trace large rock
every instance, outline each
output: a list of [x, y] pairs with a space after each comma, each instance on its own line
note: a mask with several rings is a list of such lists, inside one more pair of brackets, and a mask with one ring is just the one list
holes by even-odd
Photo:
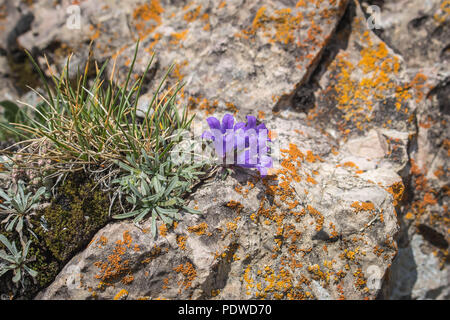
[[2, 84], [0, 88], [0, 101], [6, 100], [15, 101], [17, 98], [18, 94], [11, 80], [11, 76], [10, 69], [8, 65], [7, 57], [3, 56], [0, 55], [0, 80]]
[[[34, 51], [43, 69], [47, 68], [42, 52], [48, 54], [50, 63], [58, 71], [71, 51], [75, 52], [71, 62], [72, 73], [87, 60], [89, 43], [93, 40], [93, 58], [99, 61], [112, 58], [107, 70], [123, 81], [133, 57], [135, 40], [141, 39], [134, 75], [142, 73], [153, 52], [156, 60], [144, 84], [140, 108], [145, 110], [157, 85], [171, 63], [177, 63], [162, 91], [166, 91], [178, 81], [187, 83], [181, 91], [180, 105], [188, 104], [201, 124], [208, 115], [222, 116], [226, 112], [235, 113], [242, 121], [246, 114], [256, 114], [276, 132], [283, 148], [288, 149], [290, 141], [301, 149], [305, 158], [295, 170], [302, 178], [284, 183], [281, 173], [277, 184], [282, 187], [268, 192], [268, 182], [256, 182], [249, 172], [241, 170], [224, 181], [212, 181], [192, 195], [192, 203], [206, 214], [202, 217], [185, 215], [183, 222], [156, 241], [128, 222], [118, 222], [101, 229], [87, 249], [74, 257], [50, 287], [37, 298], [179, 298], [349, 298], [445, 298], [450, 282], [447, 276], [449, 231], [447, 165], [449, 156], [448, 115], [448, 10], [444, 1], [363, 1], [362, 9], [357, 1], [274, 1], [253, 2], [238, 0], [216, 1], [196, 0], [187, 5], [181, 1], [98, 0], [80, 2], [80, 29], [67, 29], [69, 0], [60, 1], [57, 8], [51, 0], [37, 0], [31, 6], [7, 4], [7, 14], [0, 38], [2, 48], [8, 40], [14, 50], [25, 48]], [[366, 9], [371, 3], [381, 7], [381, 29], [371, 29]], [[384, 278], [383, 290], [371, 289], [378, 278]], [[393, 260], [397, 239], [400, 249], [399, 259]], [[397, 225], [394, 206], [402, 231], [396, 239]], [[81, 282], [71, 285], [65, 282], [79, 279], [78, 272], [82, 275]], [[0, 67], [0, 76], [6, 79], [7, 68]], [[437, 257], [430, 263], [422, 262], [432, 256]]]
[[[135, 17], [138, 22], [142, 20], [141, 29], [149, 32], [144, 32], [137, 61], [137, 73], [142, 71], [152, 52], [156, 52], [159, 67], [156, 74], [156, 79], [161, 79], [167, 68], [173, 63], [177, 64], [173, 77], [174, 81], [183, 80], [186, 84], [182, 93], [182, 102], [200, 110], [211, 113], [216, 109], [250, 112], [256, 109], [269, 113], [275, 104], [285, 105], [292, 103], [292, 98], [299, 85], [307, 81], [319, 61], [323, 51], [345, 10], [347, 1], [284, 1], [248, 2], [240, 0], [223, 1], [221, 6], [213, 1], [194, 1], [182, 8], [179, 4], [163, 6], [163, 11], [156, 19], [154, 8], [150, 5], [141, 6]], [[126, 69], [129, 64], [135, 48], [132, 46], [119, 54], [116, 65]], [[157, 81], [152, 87], [158, 86]]]
[[[392, 298], [426, 299], [447, 298], [450, 282], [448, 266], [449, 218], [448, 208], [449, 202], [448, 192], [449, 178], [448, 174], [449, 152], [449, 85], [450, 71], [448, 67], [449, 51], [448, 37], [450, 24], [449, 3], [444, 1], [396, 1], [392, 2], [364, 1], [364, 7], [375, 4], [380, 6], [381, 10], [378, 21], [381, 28], [373, 30], [392, 48], [403, 57], [406, 67], [404, 74], [410, 78], [408, 87], [419, 89], [411, 95], [415, 101], [411, 120], [413, 130], [407, 130], [412, 133], [407, 142], [405, 168], [400, 172], [404, 180], [408, 196], [398, 210], [402, 228], [399, 239], [400, 253], [393, 265], [390, 283], [387, 287], [392, 292], [386, 296]], [[390, 117], [394, 122], [396, 117]]]
[[183, 214], [183, 220], [173, 229], [167, 230], [159, 224], [159, 237], [154, 241], [149, 232], [149, 222], [145, 222], [141, 230], [128, 221], [112, 223], [98, 232], [88, 247], [69, 262], [50, 286], [38, 295], [37, 299], [111, 299], [116, 298], [145, 299], [246, 299], [253, 298], [286, 299], [352, 299], [375, 298], [380, 291], [380, 285], [397, 252], [395, 239], [398, 229], [392, 194], [376, 183], [361, 178], [354, 168], [339, 164], [339, 158], [332, 154], [327, 138], [319, 132], [305, 125], [304, 121], [286, 112], [283, 117], [271, 118], [268, 123], [278, 128], [277, 137], [282, 143], [282, 159], [276, 176], [259, 181], [254, 172], [238, 169], [224, 180], [213, 179], [190, 196], [190, 206], [202, 211], [202, 216]]
[[439, 259], [433, 253], [424, 253], [422, 247], [427, 246], [422, 236], [418, 234], [414, 234], [412, 238], [410, 246], [399, 249], [399, 253], [392, 268], [392, 277], [391, 281], [395, 284], [389, 297], [391, 299], [442, 299], [446, 300], [450, 299], [450, 289], [449, 285], [450, 279], [450, 273], [448, 268], [442, 269]]
[[386, 43], [398, 53], [402, 55], [409, 66], [417, 68], [426, 67], [430, 67], [436, 64], [447, 64], [450, 57], [450, 46], [448, 35], [450, 32], [450, 24], [449, 3], [445, 1], [435, 0], [426, 1], [418, 0], [400, 0], [398, 1], [364, 1], [364, 7], [371, 5], [378, 5], [379, 11], [379, 16], [372, 13], [378, 28], [374, 30]]

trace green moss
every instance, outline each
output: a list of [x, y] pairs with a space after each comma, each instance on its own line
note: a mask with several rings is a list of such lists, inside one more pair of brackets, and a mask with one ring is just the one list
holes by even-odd
[[[108, 209], [110, 204], [108, 195], [97, 189], [93, 190], [95, 184], [81, 175], [73, 175], [68, 177], [66, 181], [58, 190], [58, 195], [47, 208], [40, 211], [32, 218], [33, 230], [37, 235], [38, 240], [26, 232], [26, 237], [32, 241], [29, 251], [28, 257], [36, 259], [27, 265], [38, 273], [34, 284], [29, 278], [25, 291], [16, 292], [12, 295], [29, 299], [52, 282], [66, 262], [87, 245], [94, 234], [108, 222], [109, 218]], [[19, 245], [19, 238], [16, 232], [8, 232], [0, 230], [10, 241], [14, 241]], [[2, 277], [0, 284], [0, 293], [8, 293], [6, 282], [6, 278]], [[0, 250], [4, 246], [0, 242]]]
[[[49, 284], [56, 276], [60, 269], [58, 262], [43, 248], [37, 239], [28, 235], [27, 236], [32, 242], [29, 249], [28, 256], [29, 259], [34, 259], [34, 261], [27, 263], [27, 266], [39, 273], [34, 280], [26, 274], [24, 291], [20, 286], [18, 287], [14, 286], [11, 281], [12, 275], [11, 271], [4, 276], [0, 282], [0, 294], [12, 294], [12, 296], [16, 297], [20, 296], [21, 298], [30, 299], [42, 288]], [[2, 230], [0, 233], [9, 239], [10, 242], [14, 242], [20, 251], [21, 249], [19, 235], [15, 232], [9, 232]], [[6, 249], [0, 242], [0, 249]]]
[[60, 269], [59, 263], [50, 255], [42, 249], [33, 237], [33, 242], [29, 250], [29, 257], [34, 257], [35, 261], [31, 262], [28, 266], [39, 273], [36, 277], [36, 284], [38, 288], [42, 288], [48, 285], [52, 281], [54, 280]]
[[68, 178], [64, 184], [60, 187], [58, 192], [59, 196], [52, 201], [51, 205], [43, 210], [38, 214], [39, 224], [36, 229], [36, 233], [44, 245], [59, 262], [65, 262], [88, 243], [95, 232], [105, 225], [109, 219], [108, 210], [110, 203], [107, 194], [97, 189], [94, 190], [94, 182], [84, 180], [82, 177], [75, 177], [73, 176]]

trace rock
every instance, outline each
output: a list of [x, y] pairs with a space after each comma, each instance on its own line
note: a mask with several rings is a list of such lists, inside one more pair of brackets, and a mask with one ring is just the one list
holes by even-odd
[[[143, 73], [154, 51], [155, 57], [144, 84], [138, 108], [145, 111], [156, 88], [171, 64], [176, 63], [161, 91], [165, 93], [179, 81], [186, 83], [180, 91], [179, 104], [197, 115], [193, 126], [198, 136], [205, 128], [205, 117], [233, 113], [242, 122], [247, 114], [258, 115], [276, 136], [277, 148], [291, 151], [278, 155], [302, 158], [295, 173], [278, 174], [278, 180], [258, 181], [250, 170], [238, 170], [224, 181], [212, 180], [190, 196], [191, 206], [198, 206], [205, 214], [200, 217], [186, 214], [177, 227], [160, 233], [156, 240], [128, 221], [112, 223], [100, 230], [86, 249], [70, 260], [53, 284], [38, 295], [39, 299], [135, 299], [139, 298], [200, 299], [295, 298], [339, 299], [385, 298], [448, 299], [448, 270], [449, 216], [448, 212], [449, 100], [448, 38], [450, 17], [445, 2], [439, 1], [358, 1], [348, 0], [326, 1], [280, 0], [257, 2], [230, 0], [219, 2], [196, 0], [186, 5], [178, 1], [101, 0], [80, 2], [80, 29], [69, 29], [71, 1], [40, 0], [18, 5], [0, 0], [8, 13], [2, 20], [0, 39], [0, 97], [33, 99], [32, 95], [18, 94], [12, 86], [31, 78], [21, 64], [13, 66], [6, 58], [23, 58], [22, 48], [32, 51], [48, 76], [44, 53], [58, 73], [72, 51], [70, 74], [84, 67], [92, 40], [92, 59], [100, 63], [110, 59], [107, 69], [108, 77], [114, 72], [122, 84], [132, 62], [136, 40], [141, 40], [132, 76]], [[368, 11], [369, 5], [379, 5], [380, 19]], [[382, 29], [372, 28], [374, 20]], [[398, 242], [399, 257], [394, 259]]]
[[[420, 68], [425, 66], [429, 67], [438, 63], [445, 63], [450, 57], [450, 49], [448, 39], [448, 35], [450, 31], [450, 19], [448, 11], [448, 4], [444, 1], [399, 0], [401, 1], [384, 1], [380, 7], [378, 22], [380, 29], [374, 30], [390, 47], [403, 56], [407, 64], [411, 67]], [[364, 1], [365, 7], [374, 1]]]
[[[432, 256], [440, 263], [426, 265], [417, 263], [416, 272], [423, 279], [434, 278], [434, 274], [448, 273], [448, 246], [450, 239], [448, 231], [450, 227], [448, 208], [449, 201], [448, 190], [449, 178], [447, 165], [449, 161], [449, 138], [448, 129], [449, 115], [446, 111], [448, 84], [445, 79], [427, 93], [428, 98], [426, 103], [421, 105], [417, 113], [417, 138], [412, 141], [413, 148], [410, 153], [410, 161], [408, 167], [408, 180], [407, 188], [409, 195], [409, 201], [402, 206], [400, 217], [402, 221], [403, 228], [400, 246], [405, 252], [411, 252], [405, 257], [416, 260], [422, 255]], [[422, 289], [421, 293], [410, 292], [411, 297], [419, 299], [428, 298], [436, 298], [440, 293], [436, 292], [432, 281], [427, 286], [416, 277], [418, 287], [419, 285]], [[436, 281], [444, 292], [450, 285], [449, 277], [441, 277]], [[422, 239], [420, 251], [410, 249], [409, 242], [413, 243], [418, 236]], [[393, 265], [402, 264], [398, 268], [394, 268], [399, 274], [395, 276], [401, 279], [403, 271], [402, 267], [406, 262], [400, 260]], [[409, 289], [417, 286], [410, 280]], [[433, 270], [433, 265], [440, 267]], [[394, 297], [398, 297], [398, 293], [394, 293]]]
[[[402, 57], [398, 55], [369, 29], [360, 6], [352, 3], [332, 39], [322, 62], [326, 67], [318, 70], [313, 80], [318, 82], [321, 89], [316, 92], [317, 108], [309, 111], [309, 119], [325, 127], [331, 127], [340, 136], [344, 138], [364, 135], [373, 129], [382, 130], [393, 130], [407, 134], [415, 133], [413, 118], [418, 104], [424, 100], [422, 81], [410, 79], [411, 75], [405, 71], [405, 64]], [[386, 145], [378, 147], [386, 150]], [[391, 157], [397, 156], [391, 153]]]
[[[23, 48], [35, 53], [35, 56], [46, 54], [56, 71], [61, 71], [66, 62], [68, 56], [73, 52], [71, 74], [75, 75], [78, 67], [82, 71], [89, 54], [89, 46], [92, 41], [93, 58], [99, 61], [103, 61], [110, 57], [117, 51], [137, 40], [129, 26], [127, 20], [136, 4], [136, 0], [117, 1], [104, 0], [93, 2], [85, 1], [75, 4], [67, 0], [61, 1], [56, 5], [51, 0], [39, 0], [31, 6], [30, 10], [34, 17], [30, 30], [20, 35], [17, 39], [18, 44]], [[46, 71], [47, 66], [44, 60], [40, 65]]]
[[441, 269], [439, 259], [432, 254], [423, 253], [421, 248], [424, 244], [424, 239], [421, 235], [415, 234], [412, 238], [410, 246], [399, 249], [399, 253], [395, 263], [392, 268], [392, 274], [399, 278], [391, 280], [396, 284], [390, 295], [390, 299], [440, 299], [447, 300], [450, 298], [449, 283], [450, 274], [448, 268]]
[[[0, 88], [0, 101], [8, 100], [13, 101], [17, 100], [18, 95], [17, 91], [14, 86], [10, 78], [11, 77], [10, 70], [6, 56], [1, 56], [0, 54], [0, 80], [2, 84]], [[0, 109], [1, 111], [1, 106]]]
[[7, 52], [11, 52], [11, 49], [16, 49], [17, 45], [16, 40], [18, 36], [25, 32], [28, 30], [33, 19], [33, 16], [30, 12], [28, 6], [24, 3], [20, 2], [20, 3], [5, 0], [1, 0], [0, 3], [1, 12], [0, 15], [0, 50]]
[[[260, 180], [250, 170], [238, 169], [224, 180], [211, 180], [190, 196], [189, 206], [198, 208], [204, 215], [183, 214], [183, 219], [175, 228], [167, 230], [158, 223], [159, 235], [155, 241], [149, 232], [149, 221], [144, 223], [141, 230], [128, 221], [111, 223], [97, 233], [88, 247], [69, 262], [50, 286], [38, 295], [36, 299], [111, 299], [124, 289], [128, 294], [127, 299], [245, 299], [257, 298], [280, 299], [352, 299], [375, 298], [379, 292], [381, 280], [397, 252], [395, 239], [398, 229], [392, 195], [383, 188], [343, 168], [336, 168], [337, 163], [320, 146], [327, 138], [305, 124], [301, 119], [292, 117], [288, 120], [277, 117], [267, 122], [280, 128], [277, 133], [282, 143], [289, 141], [289, 145], [282, 145], [282, 158], [277, 176]], [[302, 129], [308, 138], [298, 133]], [[318, 146], [310, 151], [308, 146]]]
[[435, 299], [447, 297], [450, 280], [448, 276], [448, 245], [449, 241], [448, 186], [449, 180], [447, 164], [449, 160], [448, 135], [448, 100], [449, 96], [448, 43], [449, 24], [448, 5], [441, 1], [397, 1], [382, 3], [380, 14], [381, 29], [372, 30], [402, 57], [407, 68], [403, 74], [409, 77], [411, 86], [416, 88], [415, 109], [412, 120], [415, 127], [407, 131], [411, 135], [404, 139], [402, 154], [406, 156], [402, 166], [398, 166], [398, 172], [403, 178], [408, 196], [398, 208], [402, 231], [399, 237], [400, 253], [393, 265], [391, 282], [388, 286], [392, 291], [385, 296], [394, 299], [404, 298], [413, 299]]
[[402, 183], [402, 178], [394, 171], [390, 169], [384, 168], [379, 168], [377, 169], [369, 170], [361, 174], [361, 177], [367, 180], [372, 181], [383, 186], [388, 187], [397, 184]]
[[[290, 104], [298, 88], [307, 81], [320, 59], [323, 50], [345, 10], [347, 1], [271, 1], [264, 4], [243, 2], [242, 0], [232, 0], [224, 2], [220, 7], [215, 2], [204, 1], [194, 1], [183, 8], [176, 4], [164, 6], [162, 11], [151, 5], [144, 5], [138, 8], [134, 15], [136, 26], [141, 26], [143, 36], [137, 61], [137, 72], [142, 72], [149, 58], [149, 53], [155, 52], [159, 63], [156, 79], [161, 79], [169, 65], [177, 63], [173, 76], [173, 82], [183, 80], [186, 84], [182, 92], [182, 102], [210, 113], [215, 109], [248, 112], [255, 109], [270, 113], [274, 105]], [[125, 67], [129, 64], [135, 48], [131, 46], [119, 55], [116, 65]], [[156, 89], [158, 81], [151, 86]], [[110, 73], [113, 65], [111, 61]]]
[[370, 130], [364, 138], [358, 138], [347, 142], [347, 146], [349, 153], [356, 157], [372, 159], [377, 159], [384, 158], [388, 150], [387, 142], [381, 134], [375, 130]]

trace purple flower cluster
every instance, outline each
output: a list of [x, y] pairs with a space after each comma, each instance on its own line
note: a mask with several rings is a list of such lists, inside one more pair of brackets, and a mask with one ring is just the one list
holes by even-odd
[[266, 176], [269, 168], [272, 168], [272, 159], [269, 155], [269, 148], [268, 144], [271, 140], [268, 136], [268, 130], [263, 123], [256, 125], [256, 118], [253, 116], [247, 116], [247, 123], [241, 122], [235, 123], [234, 117], [227, 113], [222, 120], [222, 124], [216, 117], [209, 117], [207, 121], [211, 131], [205, 131], [202, 135], [202, 139], [212, 140], [216, 154], [222, 159], [225, 160], [225, 164], [233, 164], [248, 168], [255, 168], [260, 172], [261, 176]]

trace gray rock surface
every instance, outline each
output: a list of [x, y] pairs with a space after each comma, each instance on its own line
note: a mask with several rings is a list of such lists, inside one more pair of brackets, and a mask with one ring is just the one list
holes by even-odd
[[[173, 230], [163, 231], [155, 242], [148, 232], [149, 222], [144, 223], [142, 231], [129, 222], [119, 222], [110, 224], [97, 233], [88, 247], [69, 262], [51, 286], [38, 295], [37, 299], [117, 299], [126, 291], [128, 299], [183, 299], [247, 299], [251, 298], [288, 299], [352, 299], [375, 298], [380, 291], [381, 281], [397, 252], [395, 239], [398, 229], [392, 195], [376, 183], [363, 179], [350, 168], [337, 166], [339, 158], [334, 157], [323, 134], [306, 126], [302, 120], [292, 114], [284, 114], [288, 119], [277, 118], [267, 122], [281, 129], [277, 131], [280, 141], [289, 141], [290, 145], [282, 146], [283, 154], [277, 179], [257, 180], [250, 171], [238, 170], [225, 180], [212, 180], [191, 195], [190, 205], [203, 212], [202, 216], [185, 214], [182, 221]], [[300, 130], [304, 130], [306, 137], [296, 134]]]
[[364, 9], [371, 5], [378, 5], [380, 9], [380, 13], [377, 22], [381, 28], [374, 31], [392, 48], [398, 53], [402, 55], [409, 66], [417, 68], [428, 67], [433, 65], [447, 62], [450, 57], [450, 51], [448, 35], [450, 31], [449, 14], [449, 4], [445, 1], [398, 0], [400, 1], [364, 1]]
[[391, 279], [397, 284], [390, 295], [390, 299], [440, 299], [446, 300], [450, 299], [450, 294], [448, 285], [450, 274], [448, 268], [442, 269], [438, 258], [431, 253], [423, 253], [422, 248], [425, 244], [422, 236], [418, 234], [414, 234], [411, 241], [410, 246], [404, 248], [400, 248], [396, 262], [393, 266], [392, 273], [397, 278]]
[[[187, 105], [197, 116], [196, 128], [203, 128], [207, 116], [234, 113], [242, 121], [247, 114], [257, 115], [277, 136], [281, 147], [289, 150], [289, 143], [296, 144], [306, 157], [297, 170], [302, 179], [288, 184], [294, 192], [280, 201], [284, 194], [267, 195], [267, 186], [260, 181], [245, 194], [252, 172], [241, 170], [224, 181], [212, 181], [192, 195], [191, 204], [205, 212], [203, 217], [186, 215], [182, 223], [156, 240], [128, 222], [113, 223], [98, 232], [90, 246], [73, 258], [49, 287], [37, 296], [42, 299], [71, 298], [75, 299], [200, 298], [332, 298], [448, 299], [449, 188], [448, 164], [449, 160], [449, 22], [448, 1], [360, 1], [297, 1], [198, 0], [191, 2], [162, 0], [158, 1], [118, 0], [80, 1], [80, 29], [68, 29], [70, 0], [62, 0], [56, 8], [51, 0], [34, 0], [32, 5], [0, 0], [8, 15], [0, 17], [0, 99], [16, 99], [19, 95], [7, 57], [15, 58], [23, 47], [33, 52], [42, 68], [49, 75], [43, 54], [47, 55], [50, 64], [58, 73], [70, 52], [74, 52], [71, 62], [71, 74], [87, 60], [89, 43], [93, 40], [93, 59], [102, 62], [111, 57], [107, 70], [122, 79], [130, 66], [137, 39], [141, 41], [134, 73], [141, 74], [154, 51], [155, 59], [139, 103], [143, 111], [168, 66], [177, 63], [162, 91], [167, 90], [178, 81], [186, 82], [180, 96], [180, 105]], [[370, 29], [369, 5], [379, 5], [381, 29]], [[324, 160], [307, 161], [307, 149]], [[374, 203], [374, 209], [363, 211], [362, 202]], [[285, 202], [299, 203], [291, 209]], [[332, 236], [331, 222], [338, 237]], [[381, 289], [377, 286], [379, 278], [383, 280]]]

